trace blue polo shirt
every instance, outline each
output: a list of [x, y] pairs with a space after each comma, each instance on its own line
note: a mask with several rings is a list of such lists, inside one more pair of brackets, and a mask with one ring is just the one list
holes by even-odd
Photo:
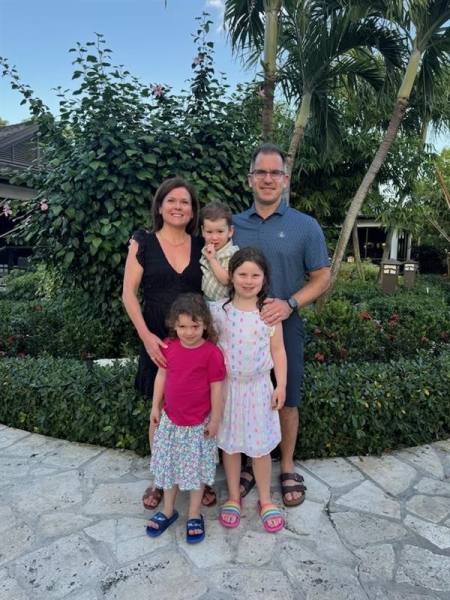
[[288, 206], [283, 198], [278, 207], [274, 213], [265, 219], [258, 215], [254, 206], [242, 213], [233, 217], [234, 230], [233, 242], [241, 248], [248, 246], [256, 247], [264, 253], [269, 262], [271, 283], [270, 288], [270, 296], [286, 300], [303, 287], [306, 273], [330, 266], [325, 239], [321, 228], [315, 219]]

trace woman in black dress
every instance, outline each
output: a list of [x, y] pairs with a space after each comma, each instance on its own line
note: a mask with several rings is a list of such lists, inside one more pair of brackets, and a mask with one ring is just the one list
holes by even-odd
[[[142, 343], [135, 386], [146, 397], [152, 397], [154, 382], [158, 368], [158, 363], [165, 364], [165, 360], [161, 352], [161, 347], [165, 347], [163, 341], [167, 336], [166, 319], [172, 303], [180, 294], [188, 292], [201, 293], [201, 277], [200, 260], [203, 243], [199, 238], [193, 236], [198, 224], [199, 204], [196, 190], [192, 185], [180, 178], [173, 178], [164, 182], [157, 190], [152, 205], [152, 215], [153, 229], [151, 233], [141, 230], [133, 234], [129, 249], [125, 270], [123, 289], [123, 299], [126, 310], [137, 331]], [[148, 488], [143, 497], [144, 508], [153, 509], [158, 505], [162, 497], [162, 490]], [[211, 488], [205, 488], [203, 503], [208, 506], [215, 504], [216, 498]], [[142, 283], [145, 305], [142, 313], [137, 294]], [[149, 435], [151, 447], [153, 440], [153, 431], [151, 426]]]

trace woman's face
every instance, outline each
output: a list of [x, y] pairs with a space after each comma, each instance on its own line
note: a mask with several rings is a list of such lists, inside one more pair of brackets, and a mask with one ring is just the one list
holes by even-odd
[[186, 188], [181, 187], [174, 189], [166, 195], [160, 207], [159, 212], [165, 224], [185, 229], [189, 222], [193, 218], [193, 213], [191, 197]]

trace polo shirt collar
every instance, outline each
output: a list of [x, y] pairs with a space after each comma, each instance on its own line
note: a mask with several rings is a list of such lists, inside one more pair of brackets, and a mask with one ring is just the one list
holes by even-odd
[[[282, 198], [280, 203], [277, 208], [272, 214], [275, 214], [284, 215], [287, 209], [287, 205], [286, 200]], [[251, 216], [255, 215], [260, 216], [257, 212], [255, 208], [255, 204], [254, 202], [249, 210], [249, 216]]]

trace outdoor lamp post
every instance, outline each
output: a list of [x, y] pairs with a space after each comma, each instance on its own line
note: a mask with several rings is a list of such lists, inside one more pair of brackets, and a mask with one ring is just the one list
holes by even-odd
[[381, 263], [382, 269], [382, 277], [381, 281], [382, 291], [386, 294], [394, 294], [396, 290], [399, 273], [399, 268], [402, 263], [400, 261], [389, 259]]
[[416, 280], [418, 271], [419, 263], [413, 260], [409, 260], [404, 262], [404, 268], [403, 283], [405, 289], [411, 289], [414, 287]]

